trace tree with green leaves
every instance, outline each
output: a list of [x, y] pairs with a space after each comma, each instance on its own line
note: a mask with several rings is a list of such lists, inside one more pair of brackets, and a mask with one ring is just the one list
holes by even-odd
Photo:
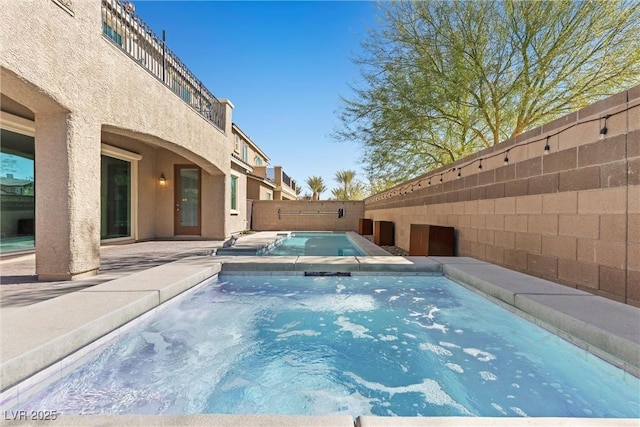
[[314, 176], [310, 176], [312, 177], [307, 178], [306, 183], [312, 193], [312, 200], [316, 201], [319, 200], [320, 194], [326, 190], [326, 186], [323, 181], [322, 177]]
[[356, 180], [356, 172], [352, 170], [341, 170], [336, 172], [335, 179], [341, 186], [337, 188], [332, 189], [332, 195], [335, 200], [362, 200], [366, 195], [366, 190], [364, 184]]
[[334, 132], [338, 140], [361, 142], [368, 179], [393, 185], [488, 147], [639, 83], [640, 79], [640, 3], [633, 0], [609, 1], [540, 1], [518, 0], [496, 1], [405, 1], [381, 3], [384, 20], [379, 28], [373, 29], [363, 45], [363, 55], [357, 59], [365, 85], [353, 88], [353, 97], [343, 99], [343, 107], [339, 114], [341, 127]]

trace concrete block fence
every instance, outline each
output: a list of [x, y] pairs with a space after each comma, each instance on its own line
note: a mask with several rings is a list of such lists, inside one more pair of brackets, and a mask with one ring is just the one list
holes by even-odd
[[[359, 219], [364, 217], [364, 205], [362, 201], [328, 201], [284, 200], [280, 201], [270, 200], [254, 200], [252, 208], [252, 229], [258, 231], [358, 231]], [[338, 215], [338, 210], [342, 210], [342, 216]]]
[[411, 224], [429, 224], [456, 227], [456, 255], [473, 257], [632, 305], [640, 306], [640, 86], [608, 98], [514, 138], [366, 199], [365, 217], [377, 221], [394, 221], [396, 246], [409, 250]]

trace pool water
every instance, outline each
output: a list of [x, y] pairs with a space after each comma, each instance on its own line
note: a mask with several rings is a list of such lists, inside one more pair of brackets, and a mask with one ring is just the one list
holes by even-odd
[[272, 248], [266, 251], [263, 255], [272, 256], [281, 256], [285, 255], [294, 256], [363, 256], [368, 254], [348, 237], [347, 233], [333, 232], [294, 232], [288, 237], [283, 239], [276, 245]]
[[325, 415], [334, 414], [400, 416], [477, 416], [640, 417], [640, 380], [626, 373], [445, 278], [436, 276], [396, 276], [314, 277], [264, 276], [223, 276], [141, 324], [65, 378], [18, 406], [25, 411], [52, 408], [68, 414], [123, 414], [252, 413]]

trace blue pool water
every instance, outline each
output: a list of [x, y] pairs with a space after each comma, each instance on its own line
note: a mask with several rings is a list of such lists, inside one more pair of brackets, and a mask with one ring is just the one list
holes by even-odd
[[328, 415], [475, 416], [640, 417], [640, 380], [629, 375], [441, 276], [368, 277], [224, 276], [212, 284], [203, 287], [139, 325], [67, 377], [18, 406], [22, 410], [55, 408], [67, 414], [90, 414], [262, 413]]
[[363, 256], [368, 254], [348, 237], [347, 233], [333, 232], [293, 232], [290, 236], [284, 239], [275, 246], [264, 253], [263, 255], [280, 256], [284, 255], [303, 256]]

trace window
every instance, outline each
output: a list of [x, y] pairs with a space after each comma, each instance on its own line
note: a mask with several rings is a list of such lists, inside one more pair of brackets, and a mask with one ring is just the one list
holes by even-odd
[[266, 195], [266, 200], [272, 200], [273, 198], [273, 196], [271, 192], [267, 192]]
[[103, 155], [101, 158], [101, 239], [106, 239], [126, 237], [131, 236], [131, 163], [128, 161], [110, 157]]
[[0, 241], [0, 254], [12, 251], [34, 249], [35, 197], [35, 149], [33, 136], [2, 129], [0, 135], [2, 142], [0, 154], [1, 173], [0, 180], [0, 219], [2, 234]]
[[113, 41], [119, 45], [122, 46], [122, 36], [110, 26], [105, 22], [103, 22], [103, 33]]
[[143, 158], [139, 154], [106, 145], [101, 143], [101, 208], [100, 212], [101, 222], [100, 236], [102, 240], [111, 239], [136, 238], [137, 210], [137, 181], [138, 161]]
[[235, 135], [234, 151], [239, 153], [239, 136], [237, 135]]
[[231, 210], [237, 210], [238, 203], [237, 202], [237, 197], [238, 177], [231, 175]]
[[254, 160], [256, 166], [262, 166], [263, 162], [263, 159], [259, 156], [257, 155]]
[[243, 145], [242, 160], [246, 162], [248, 161], [248, 146], [245, 142]]

